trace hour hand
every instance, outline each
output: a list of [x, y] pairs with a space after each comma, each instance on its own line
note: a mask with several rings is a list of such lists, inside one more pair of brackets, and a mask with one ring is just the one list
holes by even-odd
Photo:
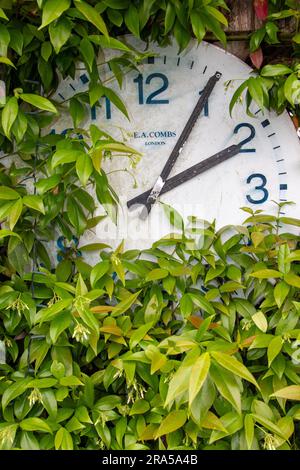
[[[194, 165], [188, 169], [174, 176], [167, 180], [161, 190], [160, 194], [163, 194], [169, 191], [202, 173], [212, 168], [236, 155], [240, 152], [243, 142], [233, 145], [198, 163]], [[151, 189], [130, 200], [127, 203], [128, 208], [129, 208], [136, 204], [145, 204], [152, 190]]]
[[144, 207], [140, 214], [140, 219], [145, 220], [151, 210], [152, 205], [154, 204], [162, 192], [167, 179], [177, 159], [181, 152], [183, 147], [188, 139], [193, 128], [216, 84], [220, 79], [222, 74], [220, 72], [216, 72], [213, 76], [210, 77], [184, 128], [171, 153], [159, 177], [158, 178], [144, 203]]

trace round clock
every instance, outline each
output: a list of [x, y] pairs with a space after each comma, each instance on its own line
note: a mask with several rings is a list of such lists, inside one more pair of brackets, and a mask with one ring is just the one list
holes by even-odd
[[[125, 138], [126, 143], [143, 154], [136, 167], [131, 167], [129, 158], [117, 156], [104, 162], [104, 166], [110, 182], [120, 199], [117, 224], [107, 218], [100, 223], [92, 237], [115, 246], [124, 238], [126, 248], [145, 248], [174, 230], [165, 214], [171, 205], [186, 221], [189, 215], [210, 221], [215, 219], [218, 227], [229, 224], [240, 224], [245, 218], [245, 213], [239, 209], [243, 206], [275, 212], [274, 202], [293, 201], [296, 205], [288, 205], [281, 209], [282, 215], [295, 216], [299, 207], [300, 193], [298, 189], [300, 177], [299, 141], [287, 112], [280, 116], [260, 110], [255, 104], [251, 110], [253, 116], [247, 115], [245, 103], [236, 104], [231, 118], [229, 111], [229, 103], [236, 88], [248, 77], [252, 70], [236, 57], [215, 46], [205, 43], [192, 42], [184, 54], [178, 55], [176, 45], [165, 48], [150, 47], [157, 55], [148, 58], [138, 71], [132, 71], [125, 76], [122, 90], [114, 82], [112, 86], [125, 103], [129, 114], [130, 121], [106, 98], [102, 98], [102, 107], [92, 107], [86, 126], [93, 123], [120, 139]], [[56, 98], [62, 101], [87, 88], [89, 79], [81, 69], [76, 80], [67, 79], [60, 86]], [[126, 37], [128, 43], [141, 50], [145, 45], [132, 37]], [[61, 132], [71, 124], [63, 117], [54, 132]], [[108, 78], [112, 75], [108, 65], [102, 71]]]

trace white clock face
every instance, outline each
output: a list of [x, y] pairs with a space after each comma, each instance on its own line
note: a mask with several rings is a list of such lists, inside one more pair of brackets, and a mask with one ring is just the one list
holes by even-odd
[[[247, 115], [244, 102], [235, 106], [232, 118], [229, 114], [229, 104], [234, 91], [251, 73], [251, 69], [237, 58], [212, 45], [191, 43], [187, 51], [178, 57], [176, 46], [162, 49], [155, 46], [151, 48], [158, 56], [147, 60], [138, 71], [132, 71], [125, 76], [123, 87], [120, 91], [116, 83], [111, 85], [127, 105], [130, 121], [107, 99], [102, 99], [103, 106], [91, 109], [90, 118], [86, 125], [93, 123], [121, 140], [125, 136], [128, 144], [144, 154], [136, 167], [132, 169], [129, 158], [117, 156], [103, 164], [111, 184], [120, 198], [121, 205], [117, 225], [107, 219], [100, 223], [96, 232], [89, 237], [116, 246], [123, 238], [127, 249], [149, 247], [153, 242], [175, 230], [170, 227], [161, 202], [174, 207], [185, 219], [191, 215], [211, 221], [216, 219], [217, 226], [242, 223], [246, 214], [240, 210], [242, 206], [274, 212], [275, 208], [273, 201], [294, 201], [296, 205], [283, 207], [282, 212], [288, 216], [296, 216], [299, 211], [300, 151], [297, 135], [287, 114], [277, 116], [273, 113], [263, 112], [253, 105], [254, 118]], [[245, 141], [241, 151], [236, 155], [161, 195], [144, 222], [140, 219], [141, 206], [128, 210], [126, 202], [152, 188], [157, 179], [192, 112], [207, 82], [218, 70], [222, 75], [209, 97], [208, 103], [191, 132], [173, 168], [169, 178], [204, 160], [231, 145]], [[87, 88], [88, 77], [82, 70], [76, 80], [69, 79], [62, 83], [56, 98], [63, 100]], [[56, 127], [55, 132], [61, 132], [71, 124], [63, 118]], [[145, 46], [132, 38], [127, 38], [130, 43], [141, 50]], [[103, 72], [110, 78], [111, 74], [108, 66]], [[233, 80], [229, 86], [225, 87], [227, 80]]]

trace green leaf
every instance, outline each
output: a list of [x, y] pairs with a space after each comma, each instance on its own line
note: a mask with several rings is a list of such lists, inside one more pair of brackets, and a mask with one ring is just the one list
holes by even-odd
[[41, 389], [46, 388], [50, 388], [57, 384], [57, 380], [52, 378], [44, 378], [40, 379], [35, 379], [31, 380], [28, 384], [28, 388], [36, 388]]
[[42, 19], [42, 23], [40, 27], [38, 28], [39, 30], [43, 28], [57, 19], [61, 16], [63, 12], [70, 8], [70, 4], [71, 4], [70, 0], [46, 0], [45, 4], [43, 6]]
[[232, 112], [234, 107], [237, 102], [237, 101], [241, 100], [242, 94], [244, 90], [248, 87], [248, 80], [246, 80], [237, 88], [233, 95], [231, 99], [229, 108], [230, 116], [232, 116]]
[[292, 37], [292, 41], [296, 43], [296, 44], [300, 44], [300, 33], [297, 33]]
[[260, 46], [260, 45], [264, 38], [266, 34], [266, 31], [264, 27], [262, 27], [251, 34], [250, 43], [250, 52], [253, 52], [257, 50]]
[[239, 361], [235, 358], [227, 354], [221, 352], [215, 351], [211, 351], [211, 355], [218, 364], [224, 368], [228, 370], [234, 374], [250, 382], [259, 388], [258, 384], [253, 376], [245, 366]]
[[291, 74], [287, 79], [285, 82], [284, 87], [284, 95], [291, 105], [299, 104], [300, 100], [300, 81], [297, 77], [296, 74]]
[[91, 23], [102, 33], [108, 38], [109, 36], [105, 23], [102, 18], [100, 14], [97, 11], [97, 10], [87, 3], [83, 1], [79, 1], [75, 0], [74, 3], [76, 7], [85, 18]]
[[65, 368], [64, 364], [61, 363], [56, 360], [54, 360], [51, 365], [51, 368], [50, 368], [52, 375], [58, 379], [61, 379], [65, 374]]
[[12, 384], [7, 388], [4, 391], [2, 397], [2, 406], [3, 412], [4, 412], [9, 403], [16, 398], [21, 395], [26, 391], [28, 384], [31, 380], [31, 379], [32, 378], [28, 377], [27, 378], [18, 380], [18, 381]]
[[225, 16], [219, 10], [214, 7], [208, 5], [207, 4], [206, 9], [212, 16], [214, 16], [216, 20], [222, 24], [227, 27], [228, 26], [228, 22]]
[[57, 402], [54, 391], [52, 390], [43, 390], [41, 391], [42, 399], [42, 403], [44, 407], [47, 411], [50, 417], [55, 419], [57, 414]]
[[218, 430], [227, 433], [227, 431], [222, 422], [215, 414], [210, 411], [208, 411], [204, 419], [202, 420], [201, 421], [201, 427], [208, 429]]
[[210, 302], [205, 299], [205, 297], [199, 294], [197, 294], [189, 293], [189, 294], [193, 301], [195, 305], [202, 309], [210, 315], [215, 315], [215, 312], [214, 308]]
[[10, 34], [8, 28], [1, 23], [0, 24], [0, 39], [1, 37], [0, 46], [0, 56], [2, 56], [6, 57], [7, 55], [8, 46], [10, 42]]
[[268, 36], [268, 42], [271, 44], [277, 44], [281, 41], [278, 40], [278, 36], [279, 28], [276, 24], [270, 21], [267, 21], [265, 25], [266, 32]]
[[132, 406], [129, 415], [131, 416], [139, 414], [143, 414], [147, 412], [150, 408], [149, 402], [143, 399], [138, 399], [140, 400], [135, 401]]
[[52, 431], [48, 424], [42, 419], [35, 417], [31, 417], [33, 418], [27, 418], [20, 422], [20, 427], [25, 431], [38, 431], [43, 432], [52, 433]]
[[0, 57], [0, 63], [3, 63], [12, 67], [16, 69], [15, 65], [12, 62], [9, 58], [5, 57]]
[[25, 115], [22, 111], [19, 110], [18, 114], [15, 120], [11, 129], [12, 132], [16, 139], [17, 143], [19, 143], [22, 141], [27, 129], [28, 125], [28, 121]]
[[107, 150], [114, 151], [120, 153], [127, 153], [137, 155], [143, 155], [133, 148], [118, 142], [113, 142], [115, 143], [101, 143], [97, 144], [97, 150]]
[[181, 216], [174, 208], [167, 204], [161, 202], [160, 204], [162, 204], [164, 211], [171, 225], [183, 231], [184, 229], [184, 222]]
[[268, 323], [266, 318], [263, 312], [259, 311], [253, 315], [252, 318], [253, 321], [258, 328], [265, 333], [267, 331], [268, 327]]
[[42, 195], [48, 191], [54, 188], [59, 184], [61, 179], [59, 175], [53, 175], [47, 178], [42, 178], [37, 181], [35, 185], [37, 189], [38, 193]]
[[73, 300], [73, 298], [66, 298], [68, 299], [59, 300], [55, 303], [49, 307], [45, 308], [43, 308], [37, 313], [36, 318], [36, 322], [40, 322], [40, 324], [43, 322], [52, 320], [57, 314], [68, 308], [72, 304]]
[[79, 150], [67, 149], [65, 150], [57, 150], [53, 155], [51, 165], [54, 170], [57, 166], [58, 166], [63, 164], [75, 162], [82, 154], [85, 155], [84, 151]]
[[163, 279], [163, 278], [167, 277], [169, 273], [168, 272], [166, 269], [158, 268], [152, 270], [146, 275], [145, 280], [146, 282]]
[[213, 315], [204, 319], [197, 330], [196, 339], [197, 342], [201, 342], [202, 339], [205, 333], [208, 329], [214, 317], [214, 315]]
[[69, 313], [67, 312], [63, 312], [58, 316], [51, 321], [50, 328], [50, 337], [53, 344], [55, 344], [58, 338], [63, 331], [67, 328], [68, 328], [71, 322], [71, 317]]
[[54, 48], [56, 54], [58, 54], [60, 51], [63, 45], [67, 42], [70, 37], [72, 29], [72, 23], [66, 18], [62, 18], [55, 22], [56, 23], [51, 23], [49, 27], [49, 33], [51, 42]]
[[4, 238], [8, 236], [10, 236], [18, 238], [20, 240], [22, 240], [20, 236], [16, 233], [6, 229], [1, 229], [0, 232], [0, 239]]
[[300, 385], [292, 385], [288, 386], [278, 390], [271, 395], [271, 397], [284, 398], [282, 399], [295, 400], [300, 401]]
[[268, 346], [267, 352], [268, 360], [268, 367], [270, 367], [273, 361], [277, 356], [280, 352], [282, 348], [283, 344], [283, 340], [282, 340], [281, 336], [275, 336], [271, 341]]
[[20, 94], [20, 98], [24, 101], [42, 110], [44, 110], [53, 113], [57, 114], [57, 111], [55, 107], [48, 99], [38, 95], [32, 94]]
[[85, 385], [75, 376], [70, 375], [72, 376], [62, 377], [60, 380], [60, 384], [63, 386], [80, 386]]
[[9, 20], [7, 16], [2, 8], [0, 8], [0, 18], [7, 20]]
[[18, 101], [16, 97], [12, 97], [10, 98], [9, 98], [2, 112], [1, 121], [3, 130], [5, 135], [10, 139], [10, 132], [11, 128], [17, 117], [18, 113]]
[[297, 276], [294, 272], [290, 271], [289, 273], [284, 276], [284, 280], [288, 285], [293, 286], [299, 288], [300, 288], [300, 276]]
[[181, 297], [180, 302], [180, 307], [181, 313], [185, 316], [183, 317], [188, 317], [192, 312], [194, 307], [193, 306], [193, 302], [189, 294], [187, 293], [186, 293]]
[[36, 195], [29, 195], [23, 197], [23, 201], [24, 205], [28, 207], [38, 211], [44, 214], [45, 214], [45, 210], [43, 202], [43, 200], [40, 196]]
[[124, 267], [120, 258], [114, 252], [111, 257], [112, 268], [116, 273], [123, 285], [125, 285], [125, 272]]
[[89, 415], [87, 408], [84, 406], [80, 406], [76, 408], [75, 415], [80, 422], [92, 424], [92, 421]]
[[282, 433], [281, 429], [275, 424], [272, 421], [265, 417], [257, 414], [253, 414], [251, 415], [254, 419], [254, 420], [263, 426], [274, 434], [279, 436], [284, 439], [285, 439], [284, 435]]
[[166, 7], [166, 11], [165, 15], [164, 22], [165, 29], [164, 34], [167, 35], [173, 27], [176, 16], [176, 13], [174, 5], [170, 2], [168, 2]]
[[118, 316], [127, 311], [136, 301], [141, 291], [139, 291], [135, 293], [130, 295], [119, 303], [120, 304], [117, 304], [112, 315], [113, 316]]
[[11, 188], [6, 186], [0, 186], [0, 200], [7, 200], [11, 201], [14, 200], [21, 198], [20, 197], [19, 193]]
[[189, 384], [189, 406], [191, 406], [196, 396], [201, 389], [207, 377], [209, 371], [210, 365], [210, 358], [209, 353], [205, 352], [197, 359], [193, 367], [191, 372]]
[[21, 198], [17, 200], [16, 201], [12, 206], [11, 205], [9, 216], [9, 222], [10, 230], [13, 230], [14, 227], [18, 221], [21, 215], [23, 207], [23, 203]]
[[167, 362], [167, 357], [159, 352], [159, 350], [155, 347], [148, 347], [146, 351], [145, 350], [146, 355], [150, 360], [151, 358], [151, 367], [150, 371], [151, 375], [155, 373], [155, 372], [163, 367]]
[[254, 421], [251, 414], [246, 414], [244, 420], [245, 435], [247, 444], [248, 451], [249, 450], [251, 449], [254, 437]]
[[89, 39], [95, 44], [100, 46], [105, 49], [109, 48], [110, 49], [114, 49], [123, 51], [128, 52], [132, 51], [131, 50], [125, 43], [121, 41], [111, 37], [107, 37], [99, 35], [89, 35]]
[[74, 197], [69, 196], [67, 199], [67, 212], [68, 218], [72, 226], [76, 229], [76, 233], [79, 235], [82, 235], [86, 228], [86, 217], [80, 205], [79, 205]]
[[[111, 89], [107, 87], [101, 86], [103, 85], [98, 85], [98, 92], [99, 94], [101, 90], [101, 94], [99, 97], [103, 95], [105, 95], [121, 112], [125, 115], [128, 120], [130, 120], [126, 107], [124, 103], [117, 93], [115, 92]], [[131, 149], [130, 153], [134, 153], [137, 154], [138, 152], [134, 150], [132, 151]], [[110, 144], [113, 145], [115, 144]], [[122, 150], [125, 151], [127, 150]]]
[[73, 450], [73, 443], [72, 436], [69, 432], [68, 430], [63, 427], [59, 427], [61, 428], [56, 432], [54, 443], [56, 451], [57, 450], [59, 449], [64, 450]]
[[153, 325], [153, 323], [151, 322], [144, 325], [143, 325], [136, 330], [135, 329], [133, 333], [131, 336], [129, 341], [129, 345], [130, 349], [133, 349], [144, 337], [151, 328]]
[[203, 22], [203, 18], [200, 12], [193, 10], [190, 15], [190, 18], [193, 32], [195, 36], [198, 40], [200, 42], [202, 41], [206, 33], [206, 31], [205, 26]]
[[248, 90], [251, 96], [260, 108], [264, 108], [264, 96], [263, 89], [261, 83], [258, 79], [258, 77], [254, 78], [255, 77], [252, 77], [248, 79]]
[[24, 37], [22, 33], [23, 32], [18, 29], [17, 29], [13, 28], [15, 29], [10, 29], [11, 36], [10, 39], [9, 47], [11, 48], [20, 56], [22, 55], [24, 43]]
[[41, 55], [43, 59], [47, 62], [49, 59], [52, 53], [52, 46], [50, 42], [49, 41], [45, 41], [47, 42], [42, 43], [41, 48]]
[[89, 155], [81, 151], [76, 160], [76, 171], [79, 179], [83, 186], [85, 187], [93, 171], [93, 166], [92, 161]]
[[228, 373], [225, 369], [221, 367], [216, 364], [212, 363], [210, 369], [210, 375], [218, 390], [221, 395], [241, 414], [241, 396], [240, 387], [237, 382], [237, 381], [233, 375]]
[[254, 277], [260, 279], [278, 278], [282, 277], [282, 273], [279, 272], [279, 271], [271, 269], [264, 269], [260, 270], [250, 274], [251, 277]]
[[183, 427], [187, 419], [185, 410], [175, 410], [177, 411], [173, 411], [166, 416], [162, 421], [158, 429], [155, 434], [154, 438], [156, 439], [164, 435], [170, 434], [171, 433]]
[[267, 77], [280, 76], [292, 73], [292, 69], [283, 64], [277, 64], [275, 65], [267, 65], [262, 68], [261, 73], [260, 71], [261, 76]]
[[169, 405], [174, 399], [182, 394], [188, 390], [189, 383], [191, 371], [191, 366], [188, 367], [180, 366], [171, 379], [169, 384], [167, 396], [165, 402], [165, 406]]
[[91, 43], [87, 37], [85, 37], [81, 40], [79, 48], [85, 63], [89, 72], [91, 73], [92, 71], [93, 66], [95, 58], [95, 53], [93, 45]]
[[279, 221], [285, 224], [292, 225], [299, 227], [300, 227], [300, 219], [293, 218], [289, 217], [280, 217]]
[[274, 289], [274, 298], [279, 309], [283, 304], [283, 303], [287, 296], [290, 290], [290, 287], [284, 281], [277, 283]]
[[127, 427], [127, 418], [126, 416], [122, 416], [116, 423], [115, 429], [116, 431], [116, 439], [118, 444], [122, 449], [123, 440]]
[[69, 102], [69, 111], [71, 115], [73, 121], [74, 127], [78, 127], [80, 125], [84, 118], [86, 113], [85, 112], [85, 108], [83, 104], [75, 97], [72, 97]]
[[217, 20], [208, 13], [209, 14], [203, 14], [205, 24], [206, 28], [213, 32], [217, 39], [219, 39], [224, 46], [226, 46], [226, 35], [222, 28]]
[[231, 411], [222, 416], [220, 420], [226, 431], [227, 432], [221, 431], [213, 430], [210, 437], [209, 444], [211, 444], [218, 440], [219, 440], [227, 436], [236, 434], [239, 430], [243, 428], [243, 421], [242, 416], [238, 414], [234, 411]]
[[94, 288], [97, 281], [107, 273], [110, 268], [110, 263], [108, 260], [104, 260], [99, 263], [96, 264], [93, 268], [90, 275], [90, 281], [92, 288]]
[[140, 37], [140, 21], [138, 11], [134, 4], [130, 2], [129, 8], [127, 8], [125, 12], [124, 19], [126, 25], [130, 32], [132, 32], [136, 37]]

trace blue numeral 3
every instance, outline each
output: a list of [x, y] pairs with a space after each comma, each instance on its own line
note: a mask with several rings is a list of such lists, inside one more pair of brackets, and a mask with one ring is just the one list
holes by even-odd
[[250, 175], [247, 179], [247, 184], [251, 183], [253, 179], [255, 179], [259, 180], [258, 184], [256, 185], [254, 189], [261, 192], [262, 194], [260, 199], [253, 199], [250, 195], [246, 195], [247, 200], [252, 204], [261, 204], [268, 200], [269, 194], [268, 190], [265, 187], [267, 183], [267, 179], [263, 174], [255, 173]]

